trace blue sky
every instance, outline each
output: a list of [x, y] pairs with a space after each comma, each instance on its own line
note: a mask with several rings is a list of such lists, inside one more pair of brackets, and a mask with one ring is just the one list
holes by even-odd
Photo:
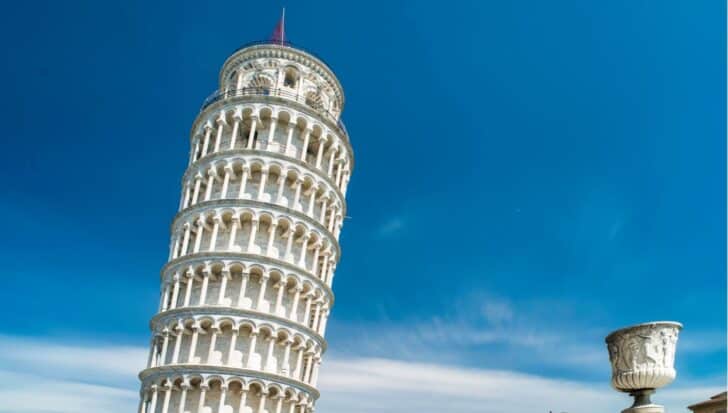
[[[336, 305], [326, 334], [331, 346], [321, 372], [322, 397], [317, 411], [418, 411], [416, 403], [457, 402], [448, 411], [466, 412], [520, 402], [521, 411], [594, 410], [595, 399], [609, 412], [627, 405], [627, 400], [608, 388], [609, 367], [602, 337], [617, 327], [659, 318], [684, 322], [677, 355], [678, 380], [658, 396], [676, 412], [726, 385], [725, 2], [716, 1], [523, 1], [509, 2], [286, 2], [288, 38], [323, 57], [338, 75], [346, 91], [345, 119], [357, 160], [348, 194], [349, 212], [342, 236], [343, 257], [335, 278]], [[0, 67], [6, 156], [0, 166], [5, 182], [0, 210], [6, 218], [2, 252], [4, 270], [0, 378], [42, 380], [58, 412], [135, 409], [136, 372], [145, 361], [149, 319], [157, 308], [159, 270], [167, 258], [170, 223], [179, 201], [180, 179], [187, 162], [189, 128], [204, 98], [215, 90], [218, 71], [226, 57], [241, 44], [269, 36], [283, 5], [276, 2], [88, 2], [8, 3], [0, 17], [4, 62]], [[36, 411], [37, 395], [8, 386], [18, 405], [0, 406], [0, 412]], [[397, 383], [398, 390], [382, 398], [382, 383]], [[415, 380], [401, 371], [419, 372]]]

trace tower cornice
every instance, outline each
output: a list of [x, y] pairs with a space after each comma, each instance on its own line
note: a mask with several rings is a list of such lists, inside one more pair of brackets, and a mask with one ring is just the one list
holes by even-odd
[[283, 44], [278, 44], [268, 41], [257, 41], [241, 46], [226, 59], [219, 74], [219, 84], [222, 85], [225, 79], [238, 63], [257, 58], [281, 58], [304, 65], [320, 75], [333, 86], [340, 100], [342, 110], [345, 105], [345, 99], [342, 86], [337, 77], [325, 61], [312, 53], [287, 42]]

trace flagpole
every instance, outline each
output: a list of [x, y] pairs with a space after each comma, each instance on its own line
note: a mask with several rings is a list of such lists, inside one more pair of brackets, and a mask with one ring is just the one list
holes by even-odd
[[281, 40], [281, 45], [283, 45], [285, 40], [285, 7], [283, 7], [282, 10], [282, 24], [281, 33], [282, 31]]

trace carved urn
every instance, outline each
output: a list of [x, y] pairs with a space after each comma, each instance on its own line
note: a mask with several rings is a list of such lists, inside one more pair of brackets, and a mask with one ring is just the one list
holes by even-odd
[[605, 340], [608, 348], [612, 371], [611, 386], [620, 391], [630, 393], [635, 399], [634, 405], [622, 412], [626, 413], [637, 412], [644, 413], [661, 412], [665, 410], [661, 406], [652, 404], [649, 397], [655, 390], [672, 382], [676, 376], [674, 361], [677, 341], [679, 332], [682, 328], [681, 323], [660, 321], [640, 324], [616, 330], [607, 336]]

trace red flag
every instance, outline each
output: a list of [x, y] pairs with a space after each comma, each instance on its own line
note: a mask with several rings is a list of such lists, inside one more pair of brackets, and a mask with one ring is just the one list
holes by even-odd
[[285, 41], [285, 7], [282, 12], [282, 16], [275, 28], [271, 36], [270, 40], [273, 42], [283, 44]]

